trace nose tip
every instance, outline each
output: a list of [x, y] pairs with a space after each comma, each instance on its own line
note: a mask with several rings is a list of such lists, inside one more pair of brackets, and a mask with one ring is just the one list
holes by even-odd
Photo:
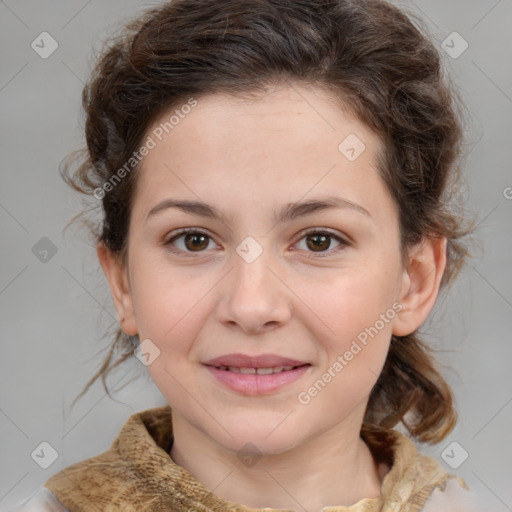
[[[291, 315], [290, 301], [286, 292], [286, 288], [268, 264], [268, 259], [263, 255], [263, 251], [254, 259], [258, 246], [254, 245], [253, 241], [245, 239], [247, 246], [240, 244], [241, 249], [248, 249], [235, 263], [235, 267], [222, 292], [223, 298], [218, 307], [219, 320], [227, 324], [240, 326], [244, 331], [253, 333], [274, 328], [287, 321]], [[252, 258], [246, 258], [248, 254]], [[247, 259], [251, 260], [250, 264]]]

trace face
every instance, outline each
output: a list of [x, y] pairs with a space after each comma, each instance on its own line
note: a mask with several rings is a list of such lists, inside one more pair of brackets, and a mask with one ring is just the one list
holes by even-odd
[[[318, 89], [297, 86], [277, 89], [252, 101], [219, 94], [197, 98], [197, 105], [158, 141], [158, 127], [174, 113], [170, 112], [146, 132], [157, 143], [142, 160], [130, 221], [127, 263], [119, 269], [125, 284], [115, 285], [112, 271], [106, 270], [124, 331], [154, 344], [161, 353], [147, 366], [151, 376], [173, 410], [174, 417], [221, 448], [235, 451], [249, 441], [265, 453], [279, 453], [315, 438], [338, 425], [360, 426], [369, 396], [385, 361], [392, 333], [403, 334], [401, 303], [412, 281], [402, 265], [397, 208], [376, 169], [377, 154], [381, 149], [380, 139]], [[206, 365], [215, 358], [239, 353], [250, 358], [272, 354], [278, 359], [226, 362], [237, 367], [300, 366], [277, 374], [245, 374]]]

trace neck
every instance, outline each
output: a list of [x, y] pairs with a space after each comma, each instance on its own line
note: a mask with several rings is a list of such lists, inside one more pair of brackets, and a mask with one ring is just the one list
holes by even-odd
[[226, 449], [192, 426], [181, 416], [173, 413], [173, 425], [174, 441], [170, 455], [174, 462], [184, 468], [197, 480], [223, 500], [238, 503], [250, 508], [274, 508], [318, 512], [325, 506], [349, 506], [364, 498], [379, 497], [382, 479], [387, 468], [376, 464], [368, 447], [359, 436], [360, 424], [353, 422], [351, 429], [338, 425], [290, 450], [277, 454], [264, 454], [252, 464], [244, 465], [235, 452]]

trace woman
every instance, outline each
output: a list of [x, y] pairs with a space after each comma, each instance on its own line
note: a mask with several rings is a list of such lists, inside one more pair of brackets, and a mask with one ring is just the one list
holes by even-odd
[[133, 354], [141, 360], [169, 405], [132, 415], [108, 451], [59, 471], [22, 510], [144, 510], [297, 510], [334, 512], [470, 510], [470, 496], [463, 481], [417, 450], [409, 437], [393, 428], [401, 422], [411, 439], [438, 444], [451, 432], [457, 420], [450, 391], [418, 333], [436, 301], [440, 289], [452, 281], [467, 255], [463, 238], [472, 229], [447, 208], [458, 176], [462, 132], [457, 96], [442, 73], [438, 51], [399, 9], [384, 1], [258, 0], [181, 0], [165, 3], [133, 21], [104, 51], [83, 93], [88, 153], [67, 182], [100, 203], [104, 214], [97, 239], [98, 254], [119, 318], [120, 329], [105, 364], [86, 387]]

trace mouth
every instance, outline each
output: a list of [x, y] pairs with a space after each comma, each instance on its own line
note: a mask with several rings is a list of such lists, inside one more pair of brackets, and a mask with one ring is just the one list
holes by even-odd
[[240, 394], [251, 396], [271, 394], [281, 390], [306, 374], [313, 365], [307, 363], [306, 364], [268, 367], [248, 367], [226, 366], [205, 365], [205, 367], [215, 379], [216, 382], [220, 383], [225, 387]]
[[248, 374], [266, 375], [290, 371], [303, 366], [310, 366], [308, 363], [306, 364], [294, 366], [292, 365], [286, 366], [266, 367], [246, 367], [226, 366], [222, 366], [210, 365], [220, 370], [227, 371], [235, 373]]

